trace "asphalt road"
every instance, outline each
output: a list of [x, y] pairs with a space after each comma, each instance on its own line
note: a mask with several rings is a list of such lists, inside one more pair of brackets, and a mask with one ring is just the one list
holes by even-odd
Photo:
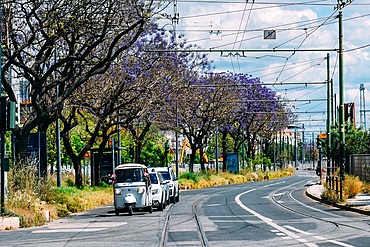
[[[163, 246], [202, 246], [199, 239], [201, 234], [194, 220], [194, 212], [196, 212], [200, 222], [206, 246], [370, 246], [370, 218], [356, 213], [344, 211], [317, 202], [305, 196], [304, 192], [308, 185], [316, 182], [317, 178], [312, 171], [297, 171], [296, 175], [276, 180], [260, 182], [253, 182], [240, 185], [230, 185], [198, 190], [181, 191], [180, 202], [168, 207], [163, 211], [155, 211], [151, 214], [144, 212], [135, 212], [133, 216], [122, 214], [115, 216], [112, 206], [103, 207], [62, 219], [41, 227], [0, 232], [0, 246], [149, 246], [162, 246], [161, 241], [165, 239]], [[167, 233], [163, 233], [167, 217], [169, 219]]]

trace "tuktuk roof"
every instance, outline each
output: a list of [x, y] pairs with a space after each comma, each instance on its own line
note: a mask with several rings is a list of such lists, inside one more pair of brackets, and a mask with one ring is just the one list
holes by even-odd
[[124, 163], [126, 164], [122, 164], [116, 167], [115, 166], [115, 170], [122, 169], [142, 168], [144, 168], [142, 169], [147, 168], [145, 165], [137, 163]]

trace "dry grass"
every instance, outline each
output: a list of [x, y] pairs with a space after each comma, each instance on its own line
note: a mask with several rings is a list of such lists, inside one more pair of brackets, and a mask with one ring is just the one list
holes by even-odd
[[33, 161], [27, 160], [24, 165], [20, 164], [12, 168], [8, 175], [8, 188], [9, 192], [5, 205], [6, 212], [11, 215], [20, 217], [20, 227], [24, 227], [39, 226], [45, 224], [50, 219], [57, 219], [68, 215], [72, 212], [81, 212], [99, 206], [113, 203], [113, 195], [111, 186], [91, 187], [77, 188], [73, 186], [66, 186], [72, 184], [72, 174], [64, 174], [62, 180], [62, 187], [56, 187], [56, 177], [51, 176], [47, 179], [40, 179], [37, 175], [37, 171], [36, 166]]
[[345, 202], [348, 199], [353, 198], [358, 194], [362, 192], [363, 193], [367, 193], [367, 192], [363, 190], [366, 189], [363, 182], [360, 180], [358, 176], [349, 175], [345, 175], [345, 178], [343, 182], [343, 188], [342, 201], [340, 198], [340, 194], [335, 191], [334, 189], [330, 188], [329, 184], [327, 183], [324, 184], [325, 189], [322, 195], [321, 196], [324, 200], [329, 201], [335, 203]]
[[284, 170], [265, 172], [260, 171], [258, 172], [254, 172], [242, 171], [238, 174], [227, 172], [220, 172], [216, 175], [215, 171], [195, 173], [191, 173], [187, 172], [180, 174], [179, 179], [179, 185], [188, 189], [196, 189], [231, 184], [239, 184], [248, 182], [253, 181], [258, 181], [269, 180], [278, 178], [286, 176], [290, 176], [294, 174], [294, 168], [289, 168]]

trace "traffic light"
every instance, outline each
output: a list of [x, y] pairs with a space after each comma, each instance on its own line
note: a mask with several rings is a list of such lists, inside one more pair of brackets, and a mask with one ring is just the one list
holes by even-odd
[[318, 136], [316, 142], [317, 145], [317, 148], [321, 148], [321, 140]]
[[0, 96], [0, 133], [4, 134], [6, 131], [11, 130], [15, 128], [15, 118], [16, 104], [15, 102], [7, 101], [7, 97], [2, 96], [1, 98]]
[[7, 104], [7, 130], [11, 130], [15, 128], [15, 124], [16, 120], [15, 118], [16, 112], [16, 103], [14, 102], [8, 101]]
[[0, 96], [0, 133], [4, 134], [6, 132], [7, 126], [6, 128], [7, 123], [7, 119], [6, 112], [7, 114], [6, 105], [6, 97], [2, 96], [1, 98]]
[[134, 147], [131, 145], [130, 144], [129, 151], [129, 156], [132, 160], [134, 157]]

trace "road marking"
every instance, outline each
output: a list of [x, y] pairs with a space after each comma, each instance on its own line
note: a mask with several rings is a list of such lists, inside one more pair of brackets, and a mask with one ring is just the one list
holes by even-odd
[[320, 236], [316, 236], [312, 234], [301, 230], [291, 226], [287, 225], [283, 227], [290, 229], [299, 233], [300, 233], [310, 236], [319, 240], [325, 241], [333, 243], [337, 245], [348, 247], [354, 247], [354, 246], [347, 244], [334, 240], [330, 240]]
[[[303, 239], [291, 231], [287, 230], [286, 228], [282, 227], [275, 223], [270, 219], [258, 213], [247, 207], [240, 201], [240, 197], [245, 194], [249, 193], [256, 190], [257, 189], [251, 189], [240, 194], [235, 197], [235, 201], [239, 206], [264, 222], [274, 228], [280, 232], [284, 233], [289, 237], [298, 241], [310, 247], [317, 247], [317, 245], [313, 243], [308, 243], [307, 239]], [[334, 244], [346, 247], [354, 247], [354, 246], [347, 244], [334, 240], [330, 240], [320, 236], [316, 236], [298, 229], [297, 229], [290, 226], [288, 228], [295, 231], [299, 233], [303, 233], [308, 236], [311, 236], [319, 240], [324, 241], [330, 242]], [[268, 187], [272, 185], [273, 184], [266, 186], [263, 187]], [[316, 209], [318, 211], [322, 211], [317, 209]], [[282, 237], [285, 238], [287, 237]]]
[[127, 224], [127, 222], [116, 222], [118, 223], [110, 222], [94, 222], [92, 223], [64, 223], [56, 225], [49, 225], [47, 229], [43, 229], [32, 231], [32, 233], [55, 233], [60, 232], [64, 233], [71, 232], [92, 232], [105, 230], [110, 228], [122, 226]]
[[308, 245], [307, 242], [309, 242], [305, 239], [303, 239], [294, 233], [276, 224], [270, 219], [254, 211], [246, 206], [240, 201], [240, 197], [248, 193], [257, 190], [255, 189], [251, 189], [239, 194], [235, 198], [236, 203], [242, 208], [246, 211], [250, 213], [258, 218], [267, 224], [274, 228], [280, 232], [284, 233], [288, 236], [298, 241], [299, 242], [304, 244], [308, 246], [317, 246], [315, 245]]
[[278, 193], [273, 195], [274, 197], [283, 195], [287, 192], [280, 192], [282, 193]]
[[308, 242], [306, 239], [302, 239], [301, 237], [290, 231], [282, 227], [275, 223], [270, 219], [245, 206], [240, 200], [240, 197], [243, 195], [256, 190], [257, 189], [252, 189], [247, 191], [246, 191], [236, 196], [235, 199], [236, 203], [242, 208], [256, 217], [260, 219], [267, 224], [274, 228], [280, 232], [285, 233], [287, 236], [292, 238], [299, 242], [311, 247], [312, 246], [316, 246], [318, 245], [313, 245], [309, 243]]

